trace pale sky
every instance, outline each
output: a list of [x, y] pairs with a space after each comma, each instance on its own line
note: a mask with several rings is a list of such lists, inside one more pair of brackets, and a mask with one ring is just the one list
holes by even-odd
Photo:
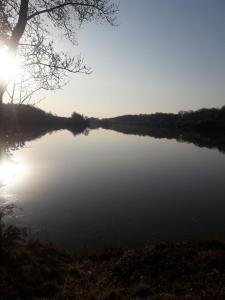
[[128, 114], [150, 113], [158, 111], [165, 112], [175, 112], [206, 107], [219, 107], [225, 104], [225, 0], [120, 0], [120, 13], [118, 17], [119, 27], [104, 25], [88, 24], [78, 32], [78, 47], [67, 47], [73, 55], [82, 54], [87, 64], [92, 67], [93, 71], [92, 75], [75, 75], [69, 84], [62, 90], [48, 94], [46, 98], [39, 106], [46, 110], [59, 115], [69, 116], [74, 110], [88, 116], [107, 117]]

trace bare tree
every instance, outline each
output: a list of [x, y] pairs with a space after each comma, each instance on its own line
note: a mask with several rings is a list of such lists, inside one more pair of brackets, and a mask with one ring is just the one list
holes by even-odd
[[76, 33], [78, 28], [83, 24], [94, 21], [101, 22], [105, 22], [111, 25], [115, 24], [118, 7], [112, 0], [19, 0], [0, 0], [0, 42], [12, 56], [16, 56], [23, 68], [23, 73], [20, 81], [13, 80], [12, 82], [0, 80], [0, 105], [2, 107], [3, 95], [7, 93], [12, 103], [16, 96], [22, 102], [30, 99], [34, 92], [42, 90], [54, 90], [60, 88], [66, 84], [68, 80], [68, 74], [83, 73], [87, 74], [91, 71], [85, 64], [81, 57], [71, 57], [67, 52], [61, 51], [57, 51], [54, 41], [54, 31], [57, 30], [58, 34], [60, 33], [73, 44], [76, 45]]

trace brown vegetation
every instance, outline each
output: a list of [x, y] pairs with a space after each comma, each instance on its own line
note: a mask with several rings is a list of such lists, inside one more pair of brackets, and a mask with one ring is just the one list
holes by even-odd
[[48, 299], [119, 300], [123, 299], [176, 300], [201, 300], [205, 299], [216, 300], [225, 299], [225, 290], [224, 286], [225, 276], [225, 241], [216, 240], [212, 241], [186, 242], [168, 242], [153, 244], [141, 249], [126, 251], [120, 251], [109, 249], [102, 254], [83, 257], [73, 256], [51, 244], [37, 241], [27, 241], [23, 235], [23, 231], [13, 227], [6, 227], [1, 222], [0, 239], [0, 299]]

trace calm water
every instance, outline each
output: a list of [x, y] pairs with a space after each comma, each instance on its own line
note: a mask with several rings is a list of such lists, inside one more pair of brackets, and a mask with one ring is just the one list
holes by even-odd
[[158, 139], [124, 134], [102, 129], [91, 131], [88, 136], [83, 135], [73, 136], [69, 131], [59, 131], [26, 143], [23, 148], [12, 151], [10, 156], [2, 154], [0, 167], [1, 199], [2, 204], [13, 203], [20, 207], [10, 221], [19, 225], [28, 227], [32, 236], [47, 240], [51, 240], [69, 249], [94, 251], [110, 244], [117, 246], [133, 247], [159, 240], [173, 240], [194, 238], [202, 238], [225, 237], [225, 155], [217, 150], [196, 147], [192, 144], [179, 143], [174, 140]]

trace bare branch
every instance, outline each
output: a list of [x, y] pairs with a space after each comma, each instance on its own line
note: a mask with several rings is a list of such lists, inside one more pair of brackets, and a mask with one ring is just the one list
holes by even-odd
[[46, 90], [55, 90], [64, 87], [70, 79], [71, 75], [79, 73], [86, 74], [90, 74], [91, 70], [85, 63], [81, 56], [77, 57], [66, 52], [58, 50], [52, 40], [56, 32], [62, 35], [74, 45], [77, 45], [76, 34], [81, 25], [88, 22], [105, 22], [115, 26], [116, 16], [118, 11], [118, 7], [113, 0], [56, 0], [52, 1], [46, 0], [0, 0], [0, 39], [3, 44], [7, 48], [17, 57], [21, 70], [18, 75], [10, 80], [7, 90], [5, 85], [0, 81], [0, 103], [1, 101], [1, 96], [6, 91], [5, 94], [11, 102], [15, 101], [20, 103], [29, 102], [33, 99], [34, 94]]
[[[48, 13], [49, 14], [53, 13], [54, 11], [61, 10], [61, 14], [63, 10], [63, 8], [70, 6], [78, 12], [80, 13], [80, 16], [83, 15], [82, 19], [85, 19], [85, 15], [84, 12], [89, 14], [89, 18], [92, 14], [93, 17], [95, 13], [97, 13], [108, 22], [112, 25], [114, 24], [115, 18], [114, 16], [117, 14], [118, 10], [118, 5], [110, 4], [111, 3], [107, 0], [94, 0], [84, 1], [86, 0], [80, 1], [69, 1], [66, 0], [62, 1], [54, 1], [49, 2], [45, 1], [45, 6], [46, 8], [42, 10], [36, 11], [27, 17], [27, 21], [28, 21], [37, 16]], [[88, 11], [87, 8], [92, 9]], [[58, 5], [54, 4], [58, 3]], [[59, 17], [59, 12], [58, 15]]]

